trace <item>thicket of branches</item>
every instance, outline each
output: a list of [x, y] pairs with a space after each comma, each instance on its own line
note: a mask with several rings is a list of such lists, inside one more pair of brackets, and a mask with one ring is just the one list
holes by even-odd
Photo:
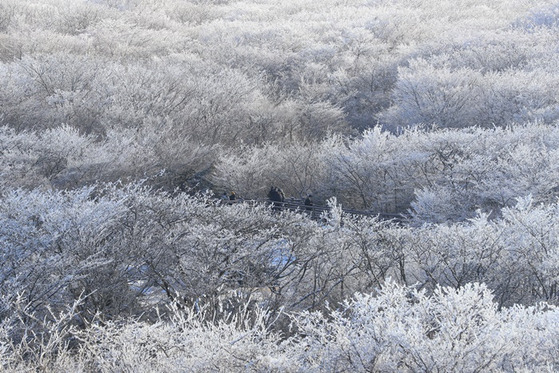
[[[501, 1], [476, 1], [458, 6], [449, 0], [433, 6], [429, 1], [323, 2], [319, 6], [309, 1], [274, 3], [264, 1], [249, 3], [230, 1], [208, 3], [168, 0], [112, 0], [86, 1], [46, 0], [26, 1], [6, 0], [1, 4], [0, 35], [0, 101], [2, 105], [0, 124], [34, 137], [63, 127], [93, 140], [101, 151], [79, 164], [72, 164], [66, 154], [44, 154], [40, 161], [51, 183], [54, 176], [63, 172], [64, 177], [56, 179], [65, 187], [146, 174], [153, 176], [165, 167], [173, 176], [163, 182], [177, 187], [207, 173], [221, 155], [235, 149], [275, 144], [280, 148], [313, 144], [334, 135], [358, 137], [363, 130], [379, 125], [393, 132], [420, 125], [453, 128], [473, 127], [490, 128], [529, 123], [553, 124], [557, 118], [556, 6], [551, 0], [532, 3]], [[289, 156], [289, 152], [281, 151], [278, 158]]]
[[400, 226], [373, 218], [347, 216], [332, 200], [330, 212], [317, 221], [303, 213], [274, 211], [265, 205], [225, 204], [207, 196], [169, 195], [139, 186], [108, 185], [104, 188], [59, 192], [48, 192], [16, 190], [5, 194], [0, 212], [3, 253], [0, 273], [3, 339], [0, 354], [4, 369], [16, 371], [37, 364], [48, 370], [88, 370], [97, 365], [102, 370], [149, 368], [163, 371], [182, 361], [202, 370], [214, 364], [222, 369], [274, 369], [289, 370], [386, 369], [421, 370], [436, 369], [474, 370], [486, 366], [499, 370], [552, 368], [559, 344], [558, 314], [553, 304], [558, 304], [559, 205], [535, 206], [530, 199], [520, 200], [514, 208], [504, 208], [502, 219], [490, 220], [483, 214], [468, 222], [451, 225]]
[[[0, 370], [89, 371], [277, 370], [286, 371], [551, 371], [559, 369], [558, 289], [559, 273], [558, 169], [559, 159], [558, 59], [559, 5], [553, 0], [521, 1], [335, 0], [315, 1], [51, 0], [3, 0], [0, 9]], [[264, 205], [225, 204], [214, 197], [229, 189], [248, 199], [264, 197], [271, 185], [280, 186], [289, 197], [301, 198], [311, 192], [316, 202], [330, 206], [320, 219], [301, 212], [277, 212]], [[405, 225], [344, 214], [340, 206], [372, 211], [407, 213]]]

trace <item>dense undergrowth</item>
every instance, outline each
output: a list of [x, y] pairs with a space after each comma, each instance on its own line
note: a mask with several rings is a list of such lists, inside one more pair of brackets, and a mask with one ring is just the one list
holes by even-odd
[[[410, 371], [557, 371], [559, 342], [558, 304], [559, 258], [558, 183], [559, 177], [558, 86], [558, 6], [555, 0], [522, 1], [338, 0], [311, 1], [57, 0], [3, 0], [0, 6], [0, 371]], [[300, 212], [278, 212], [263, 204], [225, 204], [214, 197], [232, 190], [245, 199], [263, 199], [271, 185], [280, 186], [288, 197], [298, 199], [312, 193], [316, 203], [330, 206], [321, 218]], [[344, 214], [340, 206], [372, 212], [406, 213], [404, 224]]]

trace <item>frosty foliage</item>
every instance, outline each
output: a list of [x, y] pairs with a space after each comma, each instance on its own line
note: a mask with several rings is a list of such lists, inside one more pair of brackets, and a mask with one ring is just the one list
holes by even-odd
[[[559, 339], [559, 213], [558, 7], [557, 0], [514, 1], [350, 0], [239, 1], [235, 0], [2, 0], [0, 8], [0, 371], [142, 372], [207, 371], [401, 371], [405, 372], [558, 371]], [[282, 211], [249, 200], [264, 198], [271, 185], [281, 186], [287, 197], [301, 199], [312, 193], [317, 211]], [[214, 198], [230, 189], [250, 201], [235, 203]], [[405, 213], [404, 222], [389, 222], [374, 216], [378, 213]], [[347, 209], [366, 211], [370, 216], [352, 216]]]
[[[37, 0], [25, 2], [5, 0], [2, 5], [0, 28], [0, 80], [1, 124], [26, 133], [65, 126], [94, 139], [95, 153], [70, 164], [56, 155], [39, 155], [38, 170], [30, 170], [14, 185], [52, 183], [57, 187], [81, 186], [96, 180], [117, 180], [116, 174], [132, 178], [158, 175], [163, 168], [169, 172], [165, 183], [178, 187], [209, 170], [215, 161], [236, 163], [234, 151], [238, 146], [275, 147], [291, 162], [308, 164], [300, 181], [283, 175], [301, 175], [301, 167], [269, 166], [269, 174], [254, 182], [261, 189], [271, 181], [287, 183], [292, 195], [301, 196], [312, 190], [322, 194], [323, 182], [308, 171], [325, 167], [319, 162], [291, 157], [291, 151], [298, 148], [306, 153], [331, 134], [352, 135], [378, 124], [397, 132], [401, 127], [421, 125], [456, 128], [475, 126], [487, 128], [537, 122], [551, 124], [557, 119], [556, 30], [554, 19], [557, 7], [552, 0], [535, 2], [473, 1], [457, 6], [453, 2], [409, 1], [329, 1], [318, 7], [310, 1], [292, 3], [220, 1], [207, 3], [169, 0], [153, 1], [99, 1]], [[369, 183], [368, 176], [355, 169], [351, 198], [356, 205], [381, 207], [391, 195], [381, 196], [380, 202], [365, 193]], [[247, 181], [228, 180], [229, 187], [246, 189]], [[425, 185], [406, 185], [406, 194]], [[409, 194], [397, 197], [409, 205]], [[323, 200], [333, 193], [324, 190]], [[337, 176], [330, 184], [343, 181]]]
[[304, 214], [275, 211], [261, 205], [240, 204], [226, 205], [207, 195], [167, 194], [138, 185], [115, 184], [64, 192], [12, 190], [3, 194], [0, 217], [2, 251], [1, 282], [2, 316], [1, 360], [5, 369], [16, 371], [39, 363], [50, 371], [70, 369], [111, 371], [123, 369], [173, 371], [188, 363], [199, 372], [214, 367], [231, 370], [333, 370], [402, 369], [412, 371], [433, 369], [471, 371], [486, 366], [505, 371], [514, 366], [529, 369], [552, 369], [558, 344], [557, 315], [553, 304], [558, 304], [557, 279], [558, 237], [557, 204], [535, 206], [531, 199], [519, 200], [515, 207], [504, 209], [502, 219], [488, 220], [486, 215], [455, 225], [400, 226], [370, 218], [347, 216], [332, 198], [330, 212], [317, 221]]
[[473, 371], [551, 370], [555, 367], [547, 362], [555, 361], [553, 355], [547, 355], [557, 348], [557, 328], [529, 328], [526, 334], [515, 334], [537, 315], [555, 318], [557, 310], [548, 312], [539, 307], [525, 309], [517, 307], [499, 312], [491, 299], [492, 295], [484, 285], [471, 284], [459, 289], [437, 288], [433, 295], [427, 297], [424, 292], [400, 286], [389, 282], [377, 296], [359, 294], [345, 304], [344, 310], [333, 313], [329, 319], [318, 313], [304, 313], [296, 322], [304, 336], [296, 340], [302, 346], [300, 358], [309, 371], [400, 371], [404, 372], [431, 371]]
[[364, 132], [361, 138], [345, 141], [335, 138], [314, 144], [283, 147], [271, 144], [245, 149], [235, 154], [222, 156], [215, 168], [213, 179], [216, 183], [243, 191], [244, 195], [263, 196], [267, 185], [284, 184], [290, 195], [301, 196], [304, 189], [312, 190], [322, 201], [333, 195], [345, 206], [376, 211], [403, 212], [409, 209], [413, 218], [420, 222], [462, 221], [475, 216], [478, 210], [498, 216], [502, 208], [513, 206], [517, 198], [531, 195], [536, 203], [554, 202], [557, 196], [559, 153], [559, 133], [554, 125], [534, 123], [529, 125], [501, 128], [485, 129], [477, 127], [457, 130], [443, 129], [436, 130], [410, 129], [398, 135], [376, 128]]
[[[291, 316], [296, 331], [287, 337], [270, 330], [271, 314], [257, 309], [251, 321], [239, 324], [237, 317], [215, 322], [206, 322], [200, 311], [170, 307], [171, 318], [150, 323], [138, 321], [94, 323], [87, 330], [72, 327], [73, 308], [49, 321], [37, 319], [17, 302], [6, 306], [15, 308], [22, 314], [36, 320], [47, 332], [40, 337], [15, 343], [6, 338], [13, 332], [17, 319], [8, 317], [0, 326], [0, 358], [4, 372], [14, 372], [36, 367], [44, 371], [106, 372], [119, 371], [155, 372], [212, 371], [283, 371], [287, 372], [310, 371], [401, 371], [406, 372], [429, 371], [555, 371], [559, 337], [556, 326], [559, 316], [557, 309], [549, 306], [515, 307], [499, 311], [491, 299], [492, 293], [483, 285], [471, 284], [459, 289], [439, 288], [429, 297], [422, 291], [388, 282], [376, 295], [357, 294], [338, 311], [334, 311], [327, 317], [319, 312], [295, 314]], [[67, 349], [73, 341], [80, 341], [72, 350]]]

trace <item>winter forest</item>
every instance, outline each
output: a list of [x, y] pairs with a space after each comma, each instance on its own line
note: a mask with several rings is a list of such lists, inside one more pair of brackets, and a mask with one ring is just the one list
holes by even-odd
[[[0, 0], [0, 372], [557, 372], [559, 366], [559, 1], [547, 0]], [[301, 201], [312, 193], [313, 209], [278, 209], [266, 200], [271, 185], [280, 187], [289, 201]], [[233, 191], [243, 199], [232, 202], [219, 197]]]

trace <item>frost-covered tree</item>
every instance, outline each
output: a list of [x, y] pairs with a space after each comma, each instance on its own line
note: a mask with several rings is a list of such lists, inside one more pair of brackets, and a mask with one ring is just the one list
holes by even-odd
[[499, 312], [491, 299], [491, 293], [484, 285], [470, 284], [457, 290], [439, 287], [432, 296], [390, 283], [377, 296], [359, 295], [345, 305], [343, 312], [335, 312], [329, 320], [319, 313], [308, 313], [295, 320], [301, 331], [299, 363], [310, 371], [329, 371], [340, 370], [365, 371], [377, 370], [392, 371], [428, 371], [432, 370], [459, 371], [530, 369], [540, 370], [553, 369], [553, 352], [557, 347], [557, 328], [553, 326], [529, 328], [526, 334], [516, 333], [540, 316], [550, 321], [556, 318], [555, 311], [547, 313], [544, 306], [525, 309], [516, 307]]

